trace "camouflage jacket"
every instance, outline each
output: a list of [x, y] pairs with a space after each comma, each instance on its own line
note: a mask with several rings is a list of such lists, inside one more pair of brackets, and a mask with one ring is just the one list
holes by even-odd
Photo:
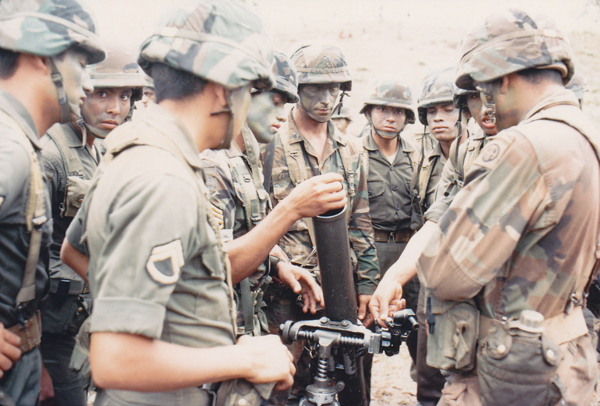
[[438, 299], [459, 301], [475, 297], [484, 316], [496, 318], [517, 316], [522, 310], [529, 309], [541, 312], [547, 319], [565, 311], [569, 299], [582, 302], [577, 286], [586, 281], [596, 260], [600, 218], [600, 173], [597, 156], [600, 139], [596, 130], [583, 115], [574, 96], [562, 90], [543, 99], [526, 114], [518, 125], [502, 131], [484, 147], [467, 175], [463, 189], [458, 192], [449, 209], [438, 222], [437, 231], [417, 263], [420, 280]]
[[468, 138], [457, 147], [455, 140], [450, 149], [449, 158], [444, 166], [440, 180], [436, 188], [435, 196], [435, 200], [424, 215], [425, 221], [432, 221], [437, 223], [439, 219], [448, 208], [455, 196], [462, 187], [464, 183], [464, 178], [488, 140], [484, 131], [480, 128], [474, 134], [470, 134]]
[[[374, 244], [367, 189], [367, 177], [362, 159], [362, 140], [355, 138], [351, 138], [343, 134], [336, 128], [331, 120], [328, 123], [328, 136], [323, 154], [323, 160], [319, 163], [313, 147], [303, 137], [298, 130], [292, 117], [292, 112], [275, 137], [275, 145], [272, 174], [273, 184], [273, 201], [274, 205], [288, 196], [294, 186], [286, 160], [297, 158], [305, 160], [305, 179], [314, 176], [312, 167], [321, 174], [332, 172], [340, 173], [344, 178], [344, 187], [348, 192], [348, 223], [350, 244], [358, 262], [358, 294], [372, 294], [378, 283], [379, 266]], [[301, 219], [295, 222], [279, 243], [294, 264], [307, 267], [317, 267], [317, 260], [305, 221]], [[282, 142], [282, 135], [289, 139], [291, 143], [301, 143], [304, 153], [297, 157], [287, 157]], [[345, 172], [341, 149], [345, 147], [352, 162], [352, 180]]]
[[[226, 242], [245, 234], [267, 215], [270, 207], [269, 197], [262, 185], [262, 172], [258, 165], [253, 165], [250, 159], [240, 148], [237, 143], [233, 142], [230, 148], [225, 150], [204, 150], [200, 155], [206, 177], [206, 185], [210, 193], [211, 210], [218, 220], [222, 242]], [[268, 258], [248, 279], [251, 291], [248, 291], [254, 305], [252, 309], [246, 309], [250, 314], [254, 314], [252, 327], [246, 328], [244, 319], [243, 295], [241, 283], [235, 286], [238, 307], [237, 322], [240, 332], [251, 332], [256, 336], [261, 335], [261, 331], [268, 333], [268, 326], [265, 313], [261, 310], [266, 305], [263, 301], [264, 290], [270, 282]], [[253, 134], [249, 133], [244, 139], [253, 141], [252, 149], [257, 152], [259, 148]], [[245, 125], [242, 131], [247, 132], [252, 131]]]
[[413, 212], [411, 224], [411, 229], [418, 230], [423, 224], [423, 220], [424, 214], [435, 201], [436, 188], [441, 178], [443, 169], [447, 161], [440, 146], [437, 142], [431, 151], [425, 151], [425, 155], [413, 175], [411, 183]]

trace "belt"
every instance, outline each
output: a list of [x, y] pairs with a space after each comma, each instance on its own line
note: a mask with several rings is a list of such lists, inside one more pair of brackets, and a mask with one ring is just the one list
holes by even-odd
[[[576, 307], [568, 314], [562, 313], [556, 316], [544, 320], [544, 332], [555, 344], [560, 345], [573, 340], [582, 336], [589, 332], [583, 313], [583, 307]], [[489, 335], [491, 328], [501, 324], [501, 321], [483, 316], [480, 316], [479, 331], [479, 339], [481, 340]]]
[[41, 324], [40, 313], [38, 310], [34, 315], [23, 323], [23, 327], [20, 323], [7, 329], [21, 338], [20, 347], [23, 354], [33, 349], [39, 345], [41, 341]]
[[401, 229], [403, 230], [392, 231], [374, 230], [374, 240], [377, 242], [388, 242], [403, 243], [407, 243], [414, 233], [414, 230], [410, 229]]
[[87, 283], [82, 280], [74, 280], [59, 278], [50, 278], [50, 288], [49, 292], [54, 294], [65, 295], [79, 295], [83, 293], [88, 293], [85, 291], [89, 291]]

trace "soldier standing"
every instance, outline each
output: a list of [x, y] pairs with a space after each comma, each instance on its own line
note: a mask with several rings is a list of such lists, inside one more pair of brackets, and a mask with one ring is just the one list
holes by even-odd
[[[282, 125], [275, 137], [275, 147], [273, 165], [273, 202], [278, 205], [304, 181], [320, 174], [337, 173], [343, 176], [344, 189], [348, 192], [348, 215], [349, 237], [356, 269], [358, 301], [360, 305], [358, 313], [360, 319], [369, 324], [366, 306], [378, 282], [379, 267], [375, 250], [368, 204], [366, 171], [364, 167], [360, 140], [343, 135], [330, 119], [338, 97], [351, 89], [351, 77], [342, 51], [335, 45], [304, 45], [290, 57], [298, 70], [299, 101], [289, 114], [288, 121]], [[280, 242], [281, 247], [293, 264], [309, 269], [318, 275], [311, 219], [304, 218], [296, 221]], [[287, 320], [298, 320], [303, 317], [293, 292], [284, 290], [279, 292], [273, 304], [269, 308], [269, 323], [274, 329]], [[306, 367], [299, 367], [304, 383], [298, 383], [294, 396], [302, 397], [303, 387], [311, 380]], [[302, 348], [299, 344], [295, 349], [295, 358], [299, 359]]]
[[348, 131], [348, 127], [352, 121], [352, 116], [349, 107], [343, 106], [332, 115], [332, 120], [337, 128], [344, 134], [351, 135]]
[[60, 260], [60, 250], [66, 231], [78, 210], [101, 158], [101, 154], [94, 144], [96, 137], [102, 139], [128, 117], [134, 101], [139, 99], [144, 82], [141, 76], [141, 70], [133, 56], [111, 46], [106, 60], [87, 69], [94, 89], [89, 93], [81, 108], [83, 118], [67, 124], [57, 124], [50, 128], [42, 140], [42, 162], [48, 181], [49, 192], [52, 205], [53, 233], [53, 242], [50, 247], [50, 287], [49, 294], [40, 305], [43, 336], [41, 348], [44, 365], [42, 380], [41, 400], [52, 396], [56, 405], [85, 405], [87, 401], [83, 383], [69, 366], [78, 330], [91, 311], [91, 296], [85, 283], [86, 279]]
[[[533, 18], [520, 10], [509, 10], [489, 16], [485, 25], [470, 33], [463, 42], [456, 84], [462, 88], [479, 91], [484, 105], [495, 119], [500, 132], [483, 149], [466, 175], [465, 184], [437, 225], [428, 221], [427, 248], [417, 262], [421, 279], [435, 299], [444, 303], [453, 300], [479, 311], [477, 368], [471, 372], [463, 371], [450, 375], [440, 404], [517, 404], [527, 398], [527, 404], [591, 404], [598, 375], [595, 353], [582, 311], [588, 286], [597, 261], [600, 214], [600, 171], [598, 166], [600, 137], [580, 110], [578, 100], [563, 87], [573, 74], [572, 52], [569, 45], [553, 23], [542, 17]], [[513, 358], [517, 351], [525, 351], [523, 341], [540, 350]], [[514, 365], [525, 356], [531, 356], [525, 371]], [[380, 298], [386, 310], [394, 285]], [[498, 368], [501, 376], [497, 379], [489, 377], [489, 368]]]
[[[288, 57], [281, 53], [275, 53], [274, 57], [273, 72], [276, 78], [276, 88], [267, 91], [257, 90], [253, 93], [246, 125], [242, 129], [242, 133], [235, 138], [230, 148], [226, 150], [204, 150], [201, 155], [205, 166], [204, 171], [208, 176], [206, 184], [211, 194], [212, 209], [219, 220], [220, 232], [226, 251], [232, 240], [245, 235], [267, 216], [271, 208], [269, 197], [263, 186], [263, 172], [259, 164], [259, 143], [268, 144], [272, 140], [275, 133], [286, 119], [285, 104], [298, 102], [296, 70]], [[316, 312], [317, 303], [322, 302], [322, 291], [312, 276], [307, 270], [291, 265], [285, 254], [276, 244], [270, 254], [254, 273], [244, 279], [235, 287], [238, 299], [238, 334], [247, 334], [258, 336], [270, 332], [264, 310], [266, 304], [264, 295], [272, 279], [275, 278], [291, 288], [295, 293], [303, 295], [305, 304], [304, 311]], [[308, 190], [304, 193], [312, 193]]]
[[[421, 159], [412, 179], [413, 201], [413, 229], [417, 230], [423, 225], [423, 215], [435, 200], [435, 192], [442, 173], [443, 168], [448, 158], [451, 144], [457, 138], [458, 130], [456, 124], [459, 119], [459, 110], [453, 105], [453, 99], [456, 87], [453, 82], [453, 77], [451, 68], [429, 74], [423, 82], [421, 95], [419, 99], [418, 112], [419, 120], [425, 127], [429, 127], [431, 134], [437, 141], [429, 151], [425, 147], [425, 141], [421, 145]], [[425, 134], [423, 140], [428, 139]]]
[[[319, 209], [327, 209], [329, 195], [316, 199], [306, 212], [286, 202], [252, 229], [263, 239], [248, 234], [236, 240], [241, 244], [229, 247], [232, 269], [222, 248], [217, 222], [213, 216], [203, 178], [199, 153], [207, 148], [227, 148], [246, 120], [252, 89], [267, 90], [273, 86], [271, 47], [258, 18], [239, 1], [195, 1], [187, 7], [175, 9], [142, 46], [138, 62], [154, 80], [157, 104], [149, 105], [139, 119], [118, 128], [106, 139], [107, 152], [82, 208], [87, 249], [90, 255], [89, 278], [94, 304], [90, 327], [91, 336], [90, 359], [93, 379], [99, 388], [96, 404], [213, 404], [216, 390], [217, 403], [257, 405], [269, 396], [273, 387], [284, 389], [291, 384], [294, 371], [291, 355], [276, 336], [256, 337], [242, 336], [237, 341], [232, 285], [244, 278], [243, 271], [257, 269], [275, 243], [264, 230], [272, 229], [282, 233], [293, 222], [286, 220], [291, 212], [301, 217]], [[345, 199], [338, 182], [330, 187], [335, 190], [332, 207], [343, 206]]]
[[0, 367], [3, 372], [0, 385], [17, 405], [32, 405], [37, 403], [40, 391], [41, 361], [39, 348], [41, 330], [38, 306], [46, 288], [50, 239], [52, 231], [50, 204], [39, 159], [41, 147], [38, 138], [56, 122], [68, 122], [80, 115], [80, 106], [86, 96], [84, 90], [91, 90], [84, 65], [103, 61], [105, 52], [95, 33], [95, 24], [89, 11], [76, 1], [64, 1], [59, 8], [51, 2], [27, 2], [6, 0], [0, 4], [0, 130], [0, 267], [1, 279], [0, 322], [7, 330], [2, 329], [4, 343]]

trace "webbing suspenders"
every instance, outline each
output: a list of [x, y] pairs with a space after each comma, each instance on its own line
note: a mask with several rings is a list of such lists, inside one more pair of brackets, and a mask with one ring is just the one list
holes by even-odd
[[22, 285], [16, 297], [16, 309], [20, 309], [35, 298], [35, 277], [41, 248], [42, 226], [47, 220], [45, 207], [44, 186], [40, 165], [35, 151], [30, 141], [24, 131], [14, 119], [5, 112], [0, 110], [0, 121], [20, 134], [17, 140], [28, 153], [30, 164], [30, 173], [28, 199], [25, 218], [27, 228], [30, 233], [30, 239], [27, 257], [24, 272]]
[[70, 204], [69, 199], [67, 197], [67, 189], [68, 177], [73, 176], [83, 178], [84, 170], [81, 160], [76, 152], [68, 145], [67, 140], [68, 135], [65, 131], [61, 124], [56, 124], [47, 131], [48, 138], [54, 141], [67, 167], [67, 179], [65, 179], [65, 191], [60, 212], [61, 216], [74, 217], [79, 209]]

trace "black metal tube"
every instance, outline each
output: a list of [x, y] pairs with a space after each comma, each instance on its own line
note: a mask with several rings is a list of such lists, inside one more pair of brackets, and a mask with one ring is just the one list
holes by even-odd
[[357, 323], [357, 304], [350, 258], [350, 250], [346, 215], [347, 207], [340, 210], [328, 212], [320, 216], [315, 217], [313, 221], [315, 230], [316, 246], [325, 304], [325, 314], [331, 321], [338, 321], [347, 320], [353, 323]]

